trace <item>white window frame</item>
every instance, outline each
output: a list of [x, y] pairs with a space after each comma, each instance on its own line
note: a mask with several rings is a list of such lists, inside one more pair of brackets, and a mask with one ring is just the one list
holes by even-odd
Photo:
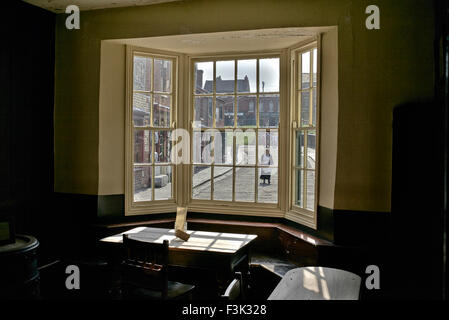
[[[291, 69], [290, 98], [291, 104], [290, 117], [291, 121], [290, 134], [290, 163], [289, 167], [290, 173], [290, 183], [289, 201], [290, 207], [288, 212], [286, 212], [286, 218], [293, 221], [307, 226], [313, 229], [317, 229], [317, 212], [319, 200], [320, 142], [320, 107], [321, 87], [320, 83], [321, 75], [321, 38], [319, 34], [316, 39], [311, 42], [304, 43], [290, 49]], [[307, 130], [314, 129], [316, 133], [315, 177], [314, 204], [313, 210], [309, 210], [296, 205], [296, 132], [304, 129], [300, 127], [301, 115], [298, 107], [300, 103], [298, 93], [300, 90], [298, 84], [301, 67], [301, 61], [300, 57], [303, 52], [312, 51], [315, 47], [317, 50], [317, 74], [316, 97], [316, 123], [315, 127], [308, 128]], [[313, 79], [313, 54], [311, 54], [310, 63], [310, 82], [312, 85]], [[312, 104], [312, 95], [310, 98], [310, 104]]]
[[[223, 53], [188, 55], [177, 53], [130, 46], [126, 46], [126, 74], [125, 157], [125, 215], [133, 215], [175, 212], [178, 205], [189, 207], [189, 211], [210, 213], [284, 218], [315, 229], [317, 225], [317, 209], [319, 198], [319, 166], [320, 108], [321, 50], [320, 35], [316, 38], [289, 48], [281, 50], [250, 52]], [[135, 52], [157, 57], [173, 59], [174, 63], [172, 70], [173, 91], [172, 124], [169, 129], [183, 128], [187, 130], [192, 137], [193, 129], [192, 125], [194, 105], [193, 100], [194, 74], [193, 69], [195, 61], [213, 61], [231, 59], [245, 59], [264, 58], [276, 56], [280, 58], [280, 114], [278, 132], [279, 137], [278, 180], [278, 204], [250, 202], [252, 203], [192, 199], [192, 174], [193, 164], [173, 165], [173, 177], [172, 181], [173, 199], [167, 200], [153, 200], [149, 202], [133, 203], [133, 134], [132, 111], [133, 73], [133, 56]], [[295, 129], [293, 125], [297, 118], [294, 114], [296, 111], [298, 66], [296, 62], [298, 52], [305, 50], [316, 45], [318, 59], [317, 70], [316, 152], [315, 177], [315, 200], [314, 211], [305, 210], [295, 205], [294, 167]], [[193, 139], [190, 139], [190, 150], [193, 150]]]
[[[197, 212], [220, 213], [225, 214], [246, 215], [274, 217], [284, 217], [283, 202], [282, 196], [285, 192], [280, 181], [288, 178], [285, 176], [285, 169], [280, 156], [285, 152], [283, 143], [279, 143], [278, 180], [278, 200], [277, 204], [271, 203], [244, 202], [192, 199], [192, 177], [193, 167], [192, 160], [189, 166], [188, 179], [188, 192], [189, 210]], [[279, 104], [280, 112], [279, 127], [277, 128], [279, 141], [283, 141], [284, 138], [281, 127], [283, 122], [282, 115], [287, 109], [288, 103], [287, 94], [282, 91], [286, 86], [286, 80], [287, 76], [286, 72], [285, 63], [289, 60], [285, 50], [283, 51], [276, 50], [272, 51], [247, 52], [232, 54], [221, 53], [202, 55], [188, 56], [189, 76], [188, 84], [189, 108], [189, 132], [191, 136], [191, 142], [190, 149], [193, 150], [193, 141], [194, 99], [193, 89], [195, 85], [194, 62], [205, 62], [229, 60], [259, 59], [276, 57], [280, 59], [280, 86], [279, 93], [280, 99]], [[256, 93], [243, 93], [240, 95], [259, 95], [260, 91]], [[258, 126], [259, 117], [257, 112], [256, 122]], [[254, 108], [258, 111], [258, 100]], [[255, 199], [257, 199], [257, 186], [255, 192]], [[255, 184], [259, 181], [256, 174]], [[257, 158], [254, 167], [258, 167]], [[233, 110], [237, 111], [237, 105], [235, 105]], [[257, 86], [259, 86], [259, 79], [257, 79]], [[241, 128], [244, 132], [247, 128]], [[235, 180], [235, 173], [232, 178]], [[237, 62], [234, 67], [237, 68]], [[190, 158], [193, 159], [193, 153]], [[233, 121], [237, 121], [235, 117]], [[257, 129], [255, 131], [257, 137]], [[210, 96], [214, 95], [211, 92]], [[211, 192], [213, 192], [212, 185]]]
[[[173, 53], [131, 46], [126, 46], [126, 101], [125, 124], [125, 215], [146, 214], [172, 212], [176, 211], [177, 193], [177, 179], [179, 171], [176, 165], [172, 164], [172, 199], [156, 200], [154, 198], [155, 193], [153, 188], [152, 192], [153, 196], [151, 201], [134, 202], [134, 181], [133, 177], [134, 163], [134, 140], [133, 105], [133, 63], [135, 55], [172, 60], [171, 85], [172, 86], [171, 95], [172, 100], [171, 107], [170, 122], [169, 126], [159, 129], [173, 131], [176, 127], [178, 110], [178, 95], [179, 79], [178, 75], [179, 55]], [[138, 126], [139, 129], [147, 128], [153, 131], [157, 131], [158, 127], [153, 127], [153, 122], [151, 125], [142, 127]], [[153, 163], [151, 165], [153, 169], [157, 164]], [[154, 153], [154, 139], [152, 140], [153, 150]], [[153, 170], [153, 179], [154, 181], [154, 168]], [[152, 87], [154, 81], [152, 78]], [[151, 119], [153, 119], [153, 111]], [[152, 154], [153, 159], [155, 154]]]

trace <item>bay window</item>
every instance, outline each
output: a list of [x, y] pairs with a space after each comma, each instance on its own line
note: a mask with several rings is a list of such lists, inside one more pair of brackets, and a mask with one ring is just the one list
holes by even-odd
[[[268, 53], [252, 53], [237, 55], [207, 55], [162, 54], [139, 48], [127, 47], [127, 114], [125, 201], [127, 214], [138, 214], [176, 211], [176, 206], [186, 205], [198, 212], [245, 214], [291, 218], [312, 227], [316, 227], [319, 125], [319, 49], [316, 40], [304, 46]], [[172, 157], [180, 155], [176, 146], [183, 145], [183, 164], [175, 163]], [[188, 134], [181, 139], [174, 136], [177, 130], [183, 130]]]

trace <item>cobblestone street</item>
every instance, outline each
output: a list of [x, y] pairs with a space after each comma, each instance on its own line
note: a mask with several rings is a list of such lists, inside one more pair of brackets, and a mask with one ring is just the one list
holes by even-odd
[[[235, 197], [235, 201], [254, 202], [255, 198], [255, 168], [250, 168], [241, 167], [236, 168], [235, 189], [236, 187]], [[232, 186], [233, 182], [232, 175], [232, 168], [224, 167], [215, 167], [214, 174], [214, 200], [219, 200], [232, 201]], [[260, 172], [257, 176], [258, 182], [258, 202], [269, 203], [276, 203], [277, 199], [278, 181], [277, 168], [272, 168], [271, 183], [262, 184], [259, 180]], [[194, 180], [193, 199], [211, 199], [211, 192], [210, 169], [209, 167], [194, 175]], [[206, 180], [204, 176], [210, 177]]]

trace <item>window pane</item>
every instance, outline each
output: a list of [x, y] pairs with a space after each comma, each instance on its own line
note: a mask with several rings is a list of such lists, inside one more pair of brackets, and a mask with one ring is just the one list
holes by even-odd
[[301, 170], [296, 170], [296, 205], [303, 207], [303, 201], [304, 197], [303, 193], [303, 171]]
[[312, 91], [312, 126], [316, 126], [316, 103], [317, 99], [316, 95], [317, 91], [316, 88], [313, 88]]
[[172, 166], [155, 166], [155, 176], [154, 180], [155, 194], [155, 200], [164, 200], [172, 198]]
[[317, 49], [313, 49], [313, 80], [313, 87], [316, 87], [317, 83]]
[[314, 211], [314, 206], [315, 186], [315, 172], [313, 171], [308, 171], [306, 172], [307, 186], [307, 202], [306, 209]]
[[239, 96], [237, 99], [237, 125], [240, 127], [256, 127], [256, 96]]
[[193, 163], [212, 163], [212, 132], [205, 132], [195, 131], [193, 134], [193, 151], [192, 149], [193, 157]]
[[211, 166], [193, 166], [192, 197], [194, 199], [202, 199], [211, 200]]
[[152, 178], [152, 166], [135, 166], [133, 170], [134, 170], [134, 202], [151, 201], [152, 199], [151, 176]]
[[259, 78], [260, 83], [259, 84], [259, 92], [279, 92], [279, 58], [270, 58], [266, 59], [260, 59], [259, 62], [260, 63], [259, 68], [260, 75]]
[[155, 150], [154, 154], [155, 158], [155, 163], [167, 163], [171, 161], [170, 155], [171, 149], [171, 142], [170, 138], [171, 136], [171, 132], [167, 130], [163, 130], [165, 131], [155, 131], [154, 134], [154, 142]]
[[142, 93], [133, 93], [133, 122], [135, 126], [146, 126], [150, 125], [151, 117], [151, 95]]
[[258, 157], [259, 165], [268, 165], [278, 167], [278, 146], [279, 136], [277, 131], [273, 131], [259, 130], [258, 133]]
[[214, 159], [215, 163], [222, 164], [233, 164], [233, 131], [227, 131], [225, 132], [216, 132], [214, 140]]
[[306, 52], [302, 53], [301, 64], [301, 87], [302, 89], [306, 89], [310, 87], [310, 50]]
[[236, 168], [235, 187], [235, 200], [238, 201], [250, 202], [254, 202], [255, 198], [255, 168]]
[[133, 89], [140, 91], [151, 91], [151, 68], [152, 58], [139, 56], [134, 56], [133, 80]]
[[316, 131], [314, 130], [310, 130], [312, 131], [308, 131], [307, 138], [307, 168], [314, 169], [315, 167], [316, 147]]
[[134, 163], [152, 163], [152, 157], [151, 159], [152, 154], [151, 149], [152, 151], [152, 138], [151, 131], [147, 130], [134, 130]]
[[214, 166], [214, 200], [232, 201], [233, 176], [233, 167], [226, 167]]
[[258, 186], [258, 203], [278, 203], [278, 168], [259, 168], [259, 178], [260, 180]]
[[304, 92], [300, 92], [301, 110], [301, 126], [309, 126], [310, 110], [310, 94], [309, 90]]
[[256, 83], [257, 80], [256, 75], [256, 67], [257, 61], [255, 58], [250, 60], [238, 60], [237, 67], [237, 91], [240, 93], [244, 93], [248, 92], [253, 93], [257, 92], [257, 88]]
[[216, 122], [216, 128], [230, 127], [234, 127], [234, 96], [220, 96], [216, 98], [216, 116], [215, 114]]
[[234, 60], [230, 61], [216, 61], [216, 93], [231, 93], [235, 92], [235, 61]]
[[235, 131], [236, 141], [236, 164], [241, 165], [255, 165], [256, 140], [255, 131], [250, 129], [245, 131], [237, 130]]
[[164, 60], [156, 59], [154, 61], [154, 91], [161, 92], [171, 92], [171, 66], [172, 62], [168, 60]]
[[259, 126], [267, 128], [270, 127], [278, 127], [279, 123], [279, 95], [260, 95], [259, 98]]
[[297, 131], [296, 134], [296, 166], [303, 167], [304, 165], [304, 152], [305, 142], [304, 135], [304, 131]]
[[207, 127], [211, 128], [213, 124], [213, 97], [195, 97], [194, 120], [194, 127], [197, 128], [203, 127]]
[[199, 62], [194, 64], [195, 86], [195, 93], [198, 94], [213, 93], [213, 62]]
[[163, 95], [155, 94], [154, 97], [153, 109], [154, 117], [153, 115], [154, 126], [157, 127], [170, 127], [170, 118], [171, 100], [171, 96], [167, 95]]

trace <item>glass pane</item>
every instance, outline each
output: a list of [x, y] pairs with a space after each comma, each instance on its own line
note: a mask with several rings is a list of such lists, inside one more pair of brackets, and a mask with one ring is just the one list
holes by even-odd
[[306, 172], [307, 192], [307, 200], [306, 209], [314, 211], [314, 206], [315, 186], [315, 172], [313, 171], [308, 171]]
[[147, 130], [134, 130], [134, 163], [152, 163], [152, 138], [151, 131]]
[[155, 176], [154, 180], [155, 196], [155, 200], [164, 200], [172, 198], [172, 166], [155, 166]]
[[316, 87], [317, 83], [317, 49], [313, 49], [313, 80], [313, 87]]
[[237, 65], [237, 91], [241, 93], [247, 93], [245, 92], [253, 93], [257, 92], [257, 88], [256, 83], [257, 79], [256, 74], [256, 67], [257, 61], [255, 58], [250, 60], [238, 60]]
[[278, 168], [259, 168], [259, 178], [260, 180], [258, 186], [258, 203], [278, 203]]
[[316, 94], [317, 91], [316, 88], [313, 88], [312, 91], [312, 126], [316, 126], [316, 103], [317, 99]]
[[235, 187], [235, 201], [254, 202], [255, 198], [255, 168], [236, 168]]
[[151, 119], [151, 95], [143, 93], [133, 93], [133, 122], [135, 126], [146, 126], [150, 125]]
[[269, 58], [265, 59], [259, 59], [259, 70], [260, 74], [259, 79], [259, 92], [279, 92], [279, 58]]
[[225, 167], [215, 166], [214, 169], [214, 200], [232, 201], [233, 176], [233, 167]]
[[213, 62], [199, 62], [194, 64], [195, 86], [195, 93], [200, 94], [213, 93]]
[[301, 87], [302, 89], [306, 89], [310, 87], [310, 50], [306, 52], [302, 53], [301, 62], [302, 60], [301, 67]]
[[211, 128], [213, 125], [213, 97], [195, 97], [194, 120], [193, 126], [196, 128], [207, 127]]
[[216, 61], [216, 93], [235, 93], [235, 60], [229, 61]]
[[154, 91], [161, 92], [167, 92], [167, 93], [171, 92], [171, 79], [172, 61], [167, 60], [154, 59]]
[[152, 199], [151, 176], [152, 178], [152, 166], [134, 166], [134, 202], [151, 201]]
[[304, 194], [303, 185], [303, 171], [301, 170], [296, 170], [296, 205], [303, 207], [303, 201], [304, 197], [303, 192]]
[[279, 136], [277, 131], [273, 131], [259, 130], [258, 133], [258, 157], [259, 165], [266, 165], [278, 167], [278, 154]]
[[133, 80], [133, 89], [140, 91], [151, 91], [151, 68], [152, 58], [139, 56], [134, 56]]
[[212, 163], [212, 132], [204, 132], [195, 131], [193, 134], [193, 151], [192, 149], [193, 157], [193, 163]]
[[237, 125], [240, 127], [256, 127], [256, 110], [257, 106], [256, 101], [256, 96], [238, 96], [237, 101]]
[[167, 163], [171, 161], [170, 154], [172, 150], [171, 149], [171, 131], [165, 130], [163, 131], [155, 131], [154, 134], [154, 142], [155, 150], [154, 155], [155, 159], [155, 163]]
[[216, 116], [215, 114], [216, 122], [216, 128], [230, 127], [234, 127], [234, 96], [217, 96], [216, 99]]
[[211, 166], [193, 166], [193, 170], [192, 193], [192, 199], [202, 199], [211, 200]]
[[255, 165], [256, 141], [256, 136], [255, 131], [250, 129], [245, 131], [237, 130], [235, 131], [236, 141], [236, 164], [241, 165]]
[[279, 123], [279, 95], [260, 95], [259, 98], [259, 127], [266, 127], [264, 128], [273, 127], [278, 127]]
[[214, 159], [215, 163], [222, 164], [233, 164], [233, 131], [227, 131], [225, 132], [216, 132], [214, 140]]
[[297, 131], [296, 134], [296, 166], [303, 167], [304, 165], [304, 152], [305, 142], [304, 135], [304, 131]]
[[171, 96], [167, 95], [162, 95], [156, 94], [154, 95], [153, 110], [154, 114], [153, 119], [155, 128], [156, 127], [170, 127], [170, 118], [171, 100]]
[[307, 132], [307, 168], [313, 169], [315, 168], [316, 148], [316, 130], [312, 130]]
[[300, 92], [301, 110], [301, 121], [300, 125], [303, 126], [309, 126], [310, 118], [310, 94], [309, 90], [304, 92]]

